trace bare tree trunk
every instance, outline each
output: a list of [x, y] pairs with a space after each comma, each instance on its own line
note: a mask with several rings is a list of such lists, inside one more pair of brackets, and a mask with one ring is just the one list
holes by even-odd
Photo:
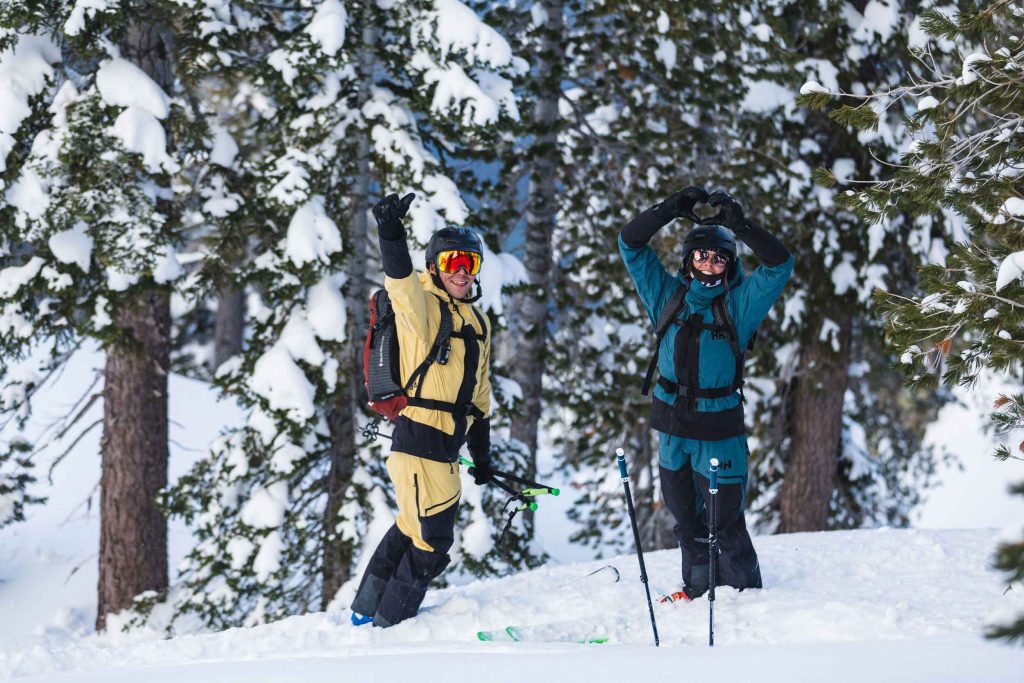
[[131, 307], [118, 317], [117, 328], [127, 331], [135, 345], [111, 345], [107, 350], [105, 375], [100, 518], [101, 522], [98, 593], [97, 630], [105, 629], [106, 615], [129, 607], [134, 597], [146, 591], [165, 592], [168, 586], [166, 520], [156, 504], [156, 496], [167, 484], [168, 449], [167, 380], [170, 363], [170, 314], [169, 297], [165, 292], [151, 291], [137, 296]]
[[840, 350], [835, 352], [829, 342], [814, 338], [802, 351], [798, 373], [799, 380], [794, 393], [791, 446], [780, 496], [780, 532], [814, 531], [827, 530], [830, 511], [830, 501], [835, 488], [841, 441], [843, 406], [848, 374], [851, 322], [848, 318], [840, 323]]
[[[363, 384], [363, 361], [361, 340], [365, 334], [368, 301], [366, 268], [368, 229], [369, 197], [372, 180], [370, 165], [370, 141], [367, 131], [362, 131], [358, 146], [357, 175], [350, 194], [351, 208], [346, 290], [347, 324], [345, 349], [340, 366], [349, 370], [344, 379], [344, 386], [328, 420], [332, 441], [330, 470], [328, 480], [328, 497], [324, 522], [325, 529], [322, 606], [324, 610], [341, 587], [350, 578], [355, 547], [350, 543], [342, 543], [334, 531], [339, 519], [338, 513], [351, 486], [356, 456], [356, 439], [355, 420], [360, 407], [366, 400]], [[374, 55], [378, 34], [367, 9], [360, 63], [361, 86], [360, 107], [369, 97], [373, 81]]]
[[[540, 4], [545, 20], [537, 63], [537, 86], [539, 90], [533, 117], [535, 140], [532, 150], [525, 248], [525, 262], [529, 285], [526, 292], [515, 297], [512, 316], [517, 324], [514, 348], [513, 377], [522, 388], [523, 398], [511, 421], [511, 436], [525, 445], [529, 455], [525, 477], [532, 479], [536, 478], [538, 435], [542, 404], [542, 382], [545, 370], [548, 315], [548, 290], [550, 283], [552, 242], [557, 210], [557, 173], [560, 157], [558, 148], [559, 100], [562, 90], [561, 82], [565, 57], [563, 42], [563, 4], [561, 0], [543, 0]], [[533, 533], [533, 514], [527, 510], [525, 514], [526, 532], [531, 538]]]
[[[103, 435], [101, 443], [102, 458], [97, 630], [105, 629], [107, 615], [130, 606], [135, 596], [147, 591], [166, 592], [168, 585], [166, 520], [156, 504], [157, 494], [167, 486], [168, 448], [168, 375], [170, 366], [171, 320], [169, 294], [164, 290], [141, 288], [115, 318], [114, 327], [125, 334], [125, 341], [108, 345], [105, 372]], [[123, 56], [145, 72], [168, 93], [172, 91], [173, 80], [168, 25], [149, 4], [141, 5], [121, 47]], [[171, 207], [163, 206], [164, 213], [171, 215]]]
[[245, 319], [245, 299], [244, 290], [231, 286], [218, 288], [217, 307], [215, 318], [214, 363], [212, 370], [215, 372], [223, 363], [242, 350]]

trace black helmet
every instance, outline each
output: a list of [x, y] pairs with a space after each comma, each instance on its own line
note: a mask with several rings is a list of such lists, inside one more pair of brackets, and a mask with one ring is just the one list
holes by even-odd
[[730, 231], [722, 226], [710, 224], [696, 226], [684, 239], [683, 250], [687, 260], [696, 249], [714, 249], [718, 251], [728, 253], [734, 261], [736, 257], [736, 246], [735, 239]]
[[471, 229], [460, 227], [446, 227], [435, 232], [429, 240], [426, 249], [426, 264], [433, 263], [439, 253], [452, 250], [460, 250], [474, 252], [483, 255], [482, 241]]
[[730, 260], [726, 273], [726, 278], [730, 280], [735, 272], [737, 251], [735, 239], [732, 233], [723, 226], [712, 224], [703, 224], [697, 226], [686, 235], [683, 244], [683, 252], [684, 256], [682, 269], [686, 271], [690, 266], [693, 252], [698, 249], [711, 249], [729, 254]]

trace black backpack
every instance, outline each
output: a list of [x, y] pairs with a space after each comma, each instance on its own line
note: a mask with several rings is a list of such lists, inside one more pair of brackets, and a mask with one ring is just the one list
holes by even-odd
[[[472, 414], [476, 417], [483, 417], [483, 413], [470, 403], [460, 404], [420, 398], [424, 377], [432, 364], [446, 365], [450, 359], [450, 337], [473, 338], [480, 342], [486, 339], [486, 326], [480, 312], [473, 310], [484, 333], [479, 335], [468, 324], [458, 333], [453, 333], [453, 322], [451, 312], [445, 302], [438, 296], [441, 315], [441, 323], [436, 337], [427, 356], [411, 375], [407, 383], [403, 385], [400, 378], [400, 352], [394, 312], [387, 290], [380, 289], [372, 294], [369, 302], [370, 320], [364, 347], [364, 383], [367, 390], [369, 407], [391, 420], [395, 420], [407, 405], [443, 411], [458, 415]], [[466, 372], [477, 372], [475, 368], [466, 368]], [[410, 394], [414, 385], [416, 391]]]
[[[686, 396], [693, 406], [698, 398], [722, 398], [738, 390], [743, 398], [745, 349], [740, 348], [737, 331], [726, 304], [726, 296], [727, 290], [713, 300], [711, 307], [715, 322], [705, 323], [701, 314], [695, 314], [688, 319], [681, 321], [676, 320], [685, 303], [686, 287], [681, 286], [671, 296], [663, 309], [655, 326], [656, 339], [654, 353], [649, 364], [642, 388], [642, 395], [648, 395], [659, 359], [661, 341], [673, 323], [692, 328], [691, 333], [698, 334], [705, 329], [723, 335], [729, 344], [734, 356], [736, 365], [733, 383], [727, 387], [699, 388], [697, 379], [699, 372], [699, 358], [688, 362], [691, 371], [688, 384], [681, 384], [672, 382], [662, 377], [658, 380], [659, 385], [669, 393]], [[753, 347], [756, 334], [748, 342], [747, 351]]]

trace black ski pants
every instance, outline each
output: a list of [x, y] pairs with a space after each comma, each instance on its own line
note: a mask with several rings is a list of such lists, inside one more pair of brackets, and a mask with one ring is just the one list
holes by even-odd
[[431, 581], [442, 573], [451, 561], [448, 552], [454, 541], [454, 528], [458, 514], [461, 486], [457, 464], [426, 460], [406, 453], [393, 452], [386, 463], [394, 487], [399, 509], [396, 522], [388, 531], [378, 545], [363, 575], [351, 609], [356, 613], [373, 617], [374, 626], [389, 627], [416, 615]]
[[[710, 583], [709, 570], [708, 533], [710, 501], [710, 480], [696, 472], [687, 462], [679, 471], [659, 467], [663, 499], [677, 523], [674, 529], [681, 550], [682, 560], [682, 577], [685, 591], [692, 599], [707, 592]], [[762, 587], [758, 558], [745, 524], [744, 513], [745, 481], [741, 484], [719, 485], [716, 497], [718, 544], [719, 551], [716, 565], [716, 585], [725, 585], [741, 589]]]

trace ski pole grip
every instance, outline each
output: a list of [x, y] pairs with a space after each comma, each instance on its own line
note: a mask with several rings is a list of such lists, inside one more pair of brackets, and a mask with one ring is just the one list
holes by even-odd
[[624, 453], [624, 451], [621, 447], [616, 450], [616, 457], [621, 477], [624, 481], [628, 479], [628, 475]]
[[717, 458], [712, 458], [710, 461], [710, 487], [713, 491], [718, 489], [717, 483], [719, 467], [719, 462]]
[[468, 459], [462, 456], [460, 456], [459, 460], [460, 464], [462, 464], [468, 467], [475, 467], [474, 463]]

